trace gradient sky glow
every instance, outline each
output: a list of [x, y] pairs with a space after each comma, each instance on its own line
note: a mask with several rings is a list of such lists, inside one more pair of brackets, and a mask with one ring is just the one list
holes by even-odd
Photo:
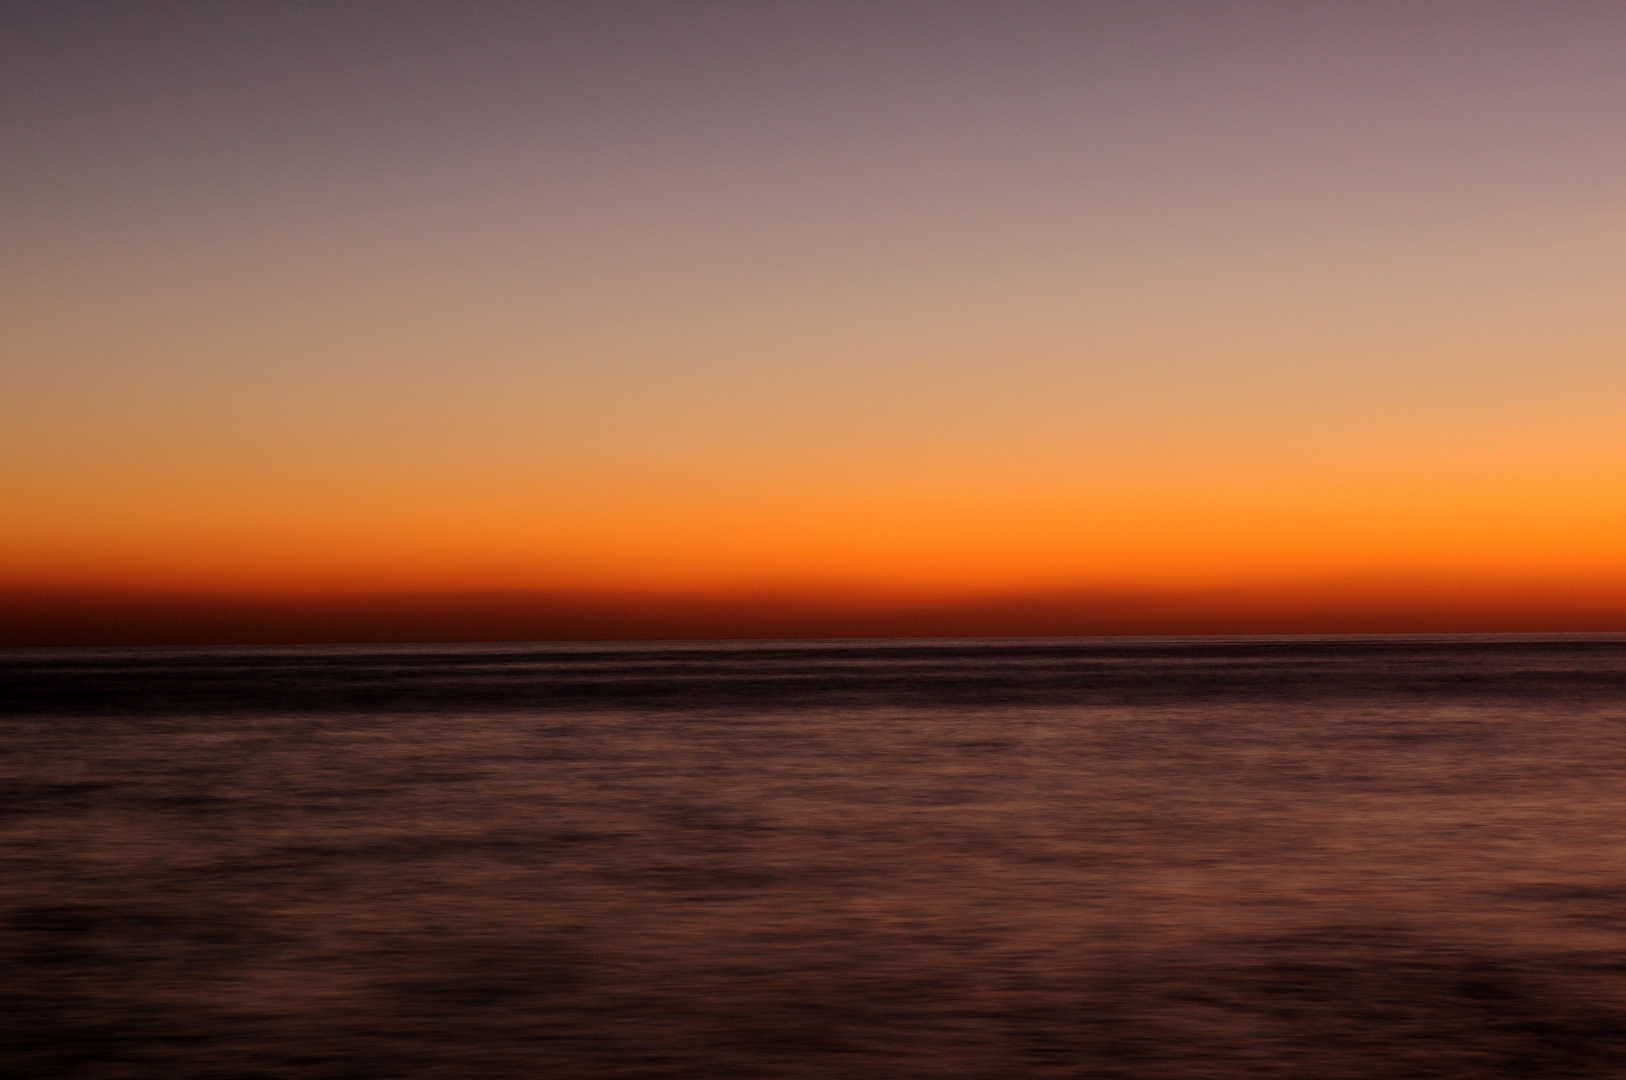
[[1392, 596], [1416, 605], [1581, 608], [1626, 625], [1626, 6], [1600, 3], [821, 4], [4, 5], [0, 16], [0, 592], [334, 597], [477, 592], [914, 597], [1173, 592]]

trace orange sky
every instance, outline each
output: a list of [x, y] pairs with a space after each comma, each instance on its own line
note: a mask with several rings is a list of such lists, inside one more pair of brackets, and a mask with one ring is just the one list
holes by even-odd
[[[634, 17], [428, 6], [397, 17], [313, 12], [271, 24], [252, 14], [109, 10], [99, 21], [9, 14], [0, 203], [0, 594], [14, 598], [8, 642], [63, 638], [42, 621], [51, 595], [83, 615], [160, 596], [294, 598], [308, 606], [391, 596], [594, 596], [612, 614], [642, 596], [669, 614], [558, 626], [751, 631], [698, 614], [706, 605], [775, 596], [804, 606], [781, 630], [908, 631], [853, 612], [984, 604], [944, 630], [1259, 628], [1309, 626], [1446, 625], [1626, 628], [1626, 206], [1619, 189], [1626, 135], [1626, 16], [1615, 6], [1375, 5], [1298, 12], [1276, 5], [1142, 6], [1115, 13], [1036, 3], [1010, 9], [645, 7]], [[1162, 615], [1091, 617], [1125, 602]]]

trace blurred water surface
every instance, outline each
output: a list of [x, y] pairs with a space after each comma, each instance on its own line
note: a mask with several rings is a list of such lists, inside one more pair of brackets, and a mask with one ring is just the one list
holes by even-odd
[[0, 651], [0, 1068], [6, 1076], [862, 1077], [1626, 1076], [1626, 637], [1478, 637], [47, 650]]

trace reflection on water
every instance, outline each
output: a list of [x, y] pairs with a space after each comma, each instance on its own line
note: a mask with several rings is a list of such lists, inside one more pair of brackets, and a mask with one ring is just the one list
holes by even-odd
[[23, 1076], [865, 1077], [1618, 1076], [1626, 1068], [1626, 639], [1401, 639], [34, 651], [0, 652], [0, 1074]]

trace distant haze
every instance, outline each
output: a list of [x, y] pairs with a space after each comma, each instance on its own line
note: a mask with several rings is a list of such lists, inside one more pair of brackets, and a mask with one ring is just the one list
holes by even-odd
[[824, 4], [806, 3], [263, 5], [5, 4], [0, 20], [0, 642], [1473, 629], [1626, 630], [1626, 6], [1601, 3]]

